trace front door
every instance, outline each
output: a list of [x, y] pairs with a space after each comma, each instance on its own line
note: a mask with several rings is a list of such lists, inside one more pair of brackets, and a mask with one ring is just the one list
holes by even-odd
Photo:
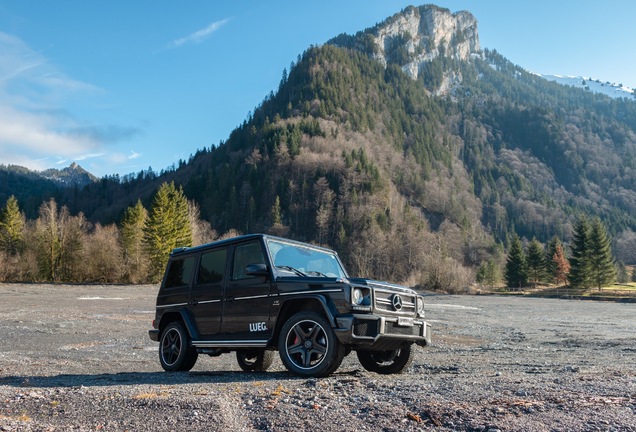
[[271, 300], [269, 296], [270, 292], [270, 285], [269, 278], [264, 276], [252, 276], [246, 274], [246, 267], [250, 264], [266, 264], [265, 254], [262, 243], [258, 240], [234, 246], [231, 269], [231, 276], [226, 285], [224, 297], [224, 306], [222, 328], [223, 336], [237, 340], [244, 340], [263, 341], [268, 339], [271, 333], [269, 316]]

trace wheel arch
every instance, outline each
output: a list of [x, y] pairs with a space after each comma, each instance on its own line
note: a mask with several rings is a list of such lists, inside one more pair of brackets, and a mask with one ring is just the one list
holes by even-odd
[[182, 323], [185, 327], [188, 332], [191, 339], [194, 340], [198, 339], [198, 333], [195, 326], [194, 321], [190, 315], [186, 311], [182, 310], [171, 310], [163, 313], [160, 320], [158, 330], [159, 328], [160, 335], [166, 327], [172, 322], [177, 321]]
[[282, 327], [292, 315], [302, 311], [311, 311], [319, 313], [327, 319], [332, 328], [336, 328], [336, 324], [333, 312], [328, 302], [323, 296], [317, 295], [311, 295], [300, 298], [289, 299], [282, 305], [277, 317], [272, 339], [271, 344], [277, 347], [280, 332]]

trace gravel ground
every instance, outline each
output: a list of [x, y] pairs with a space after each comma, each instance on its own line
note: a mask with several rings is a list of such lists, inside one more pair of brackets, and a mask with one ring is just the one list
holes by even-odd
[[412, 368], [404, 375], [382, 376], [364, 371], [351, 354], [336, 373], [325, 379], [304, 379], [289, 374], [277, 359], [268, 373], [243, 373], [231, 353], [215, 358], [202, 356], [190, 373], [166, 373], [160, 369], [156, 344], [146, 336], [154, 315], [155, 286], [94, 286], [0, 285], [0, 430], [52, 431], [195, 430], [248, 431], [252, 430], [389, 431], [435, 430], [484, 431], [613, 431], [636, 431], [636, 304], [488, 296], [427, 296], [427, 319], [433, 323], [434, 345], [418, 349]]

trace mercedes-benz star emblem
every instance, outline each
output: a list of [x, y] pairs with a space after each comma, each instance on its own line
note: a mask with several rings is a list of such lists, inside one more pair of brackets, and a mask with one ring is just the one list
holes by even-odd
[[403, 302], [401, 296], [398, 294], [394, 294], [391, 300], [393, 308], [397, 311], [401, 310], [403, 306]]

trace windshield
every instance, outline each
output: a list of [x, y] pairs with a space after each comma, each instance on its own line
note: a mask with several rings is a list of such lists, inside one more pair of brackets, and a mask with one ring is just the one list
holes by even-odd
[[301, 275], [318, 277], [323, 276], [341, 278], [347, 278], [346, 274], [337, 257], [333, 252], [326, 251], [308, 246], [268, 239], [268, 246], [276, 267]]

